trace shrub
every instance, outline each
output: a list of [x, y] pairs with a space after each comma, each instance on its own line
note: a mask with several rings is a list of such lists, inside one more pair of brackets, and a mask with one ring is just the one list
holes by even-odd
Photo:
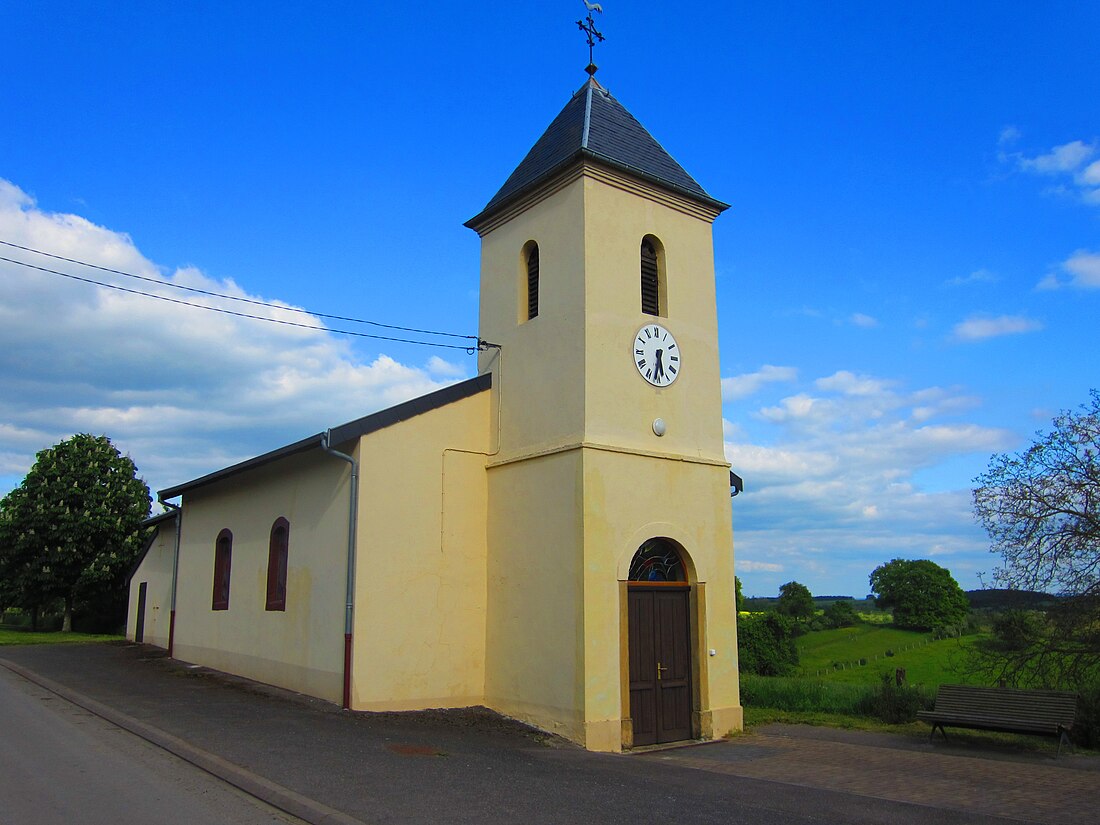
[[893, 674], [882, 674], [882, 682], [877, 686], [797, 678], [744, 676], [741, 680], [741, 702], [746, 707], [769, 708], [794, 712], [825, 713], [873, 717], [891, 724], [907, 723], [915, 720], [917, 711], [933, 707], [935, 693], [909, 685], [895, 686]]
[[1079, 691], [1077, 711], [1072, 732], [1072, 739], [1076, 744], [1093, 749], [1100, 748], [1100, 681], [1083, 687]]
[[919, 710], [933, 708], [934, 697], [917, 687], [908, 685], [897, 685], [892, 674], [883, 673], [879, 687], [865, 694], [856, 711], [862, 715], [872, 716], [891, 724], [901, 724], [915, 721]]
[[855, 715], [868, 687], [862, 685], [833, 682], [815, 681], [801, 678], [761, 677], [748, 675], [741, 678], [741, 701], [744, 706], [776, 709], [797, 712], [813, 712]]
[[777, 676], [789, 673], [798, 665], [798, 652], [794, 641], [793, 622], [786, 617], [773, 612], [749, 616], [738, 623], [739, 672], [769, 676]]

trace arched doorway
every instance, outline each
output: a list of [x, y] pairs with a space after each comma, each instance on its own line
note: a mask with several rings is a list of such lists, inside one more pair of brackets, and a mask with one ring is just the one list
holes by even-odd
[[628, 591], [629, 697], [634, 746], [680, 741], [692, 737], [692, 679], [690, 591], [683, 557], [674, 542], [663, 538], [652, 538], [643, 543], [633, 557], [629, 572]]

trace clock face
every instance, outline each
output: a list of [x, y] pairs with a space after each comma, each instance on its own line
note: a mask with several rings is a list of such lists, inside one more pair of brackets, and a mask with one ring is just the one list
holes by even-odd
[[666, 387], [677, 379], [681, 366], [681, 354], [677, 344], [671, 333], [659, 324], [648, 324], [639, 330], [632, 343], [633, 359], [640, 375], [653, 386]]

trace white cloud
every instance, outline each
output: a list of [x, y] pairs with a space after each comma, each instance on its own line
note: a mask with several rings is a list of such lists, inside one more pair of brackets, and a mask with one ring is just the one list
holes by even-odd
[[1048, 153], [1031, 158], [1023, 156], [1019, 157], [1019, 165], [1021, 169], [1041, 174], [1057, 174], [1076, 171], [1095, 153], [1097, 148], [1095, 144], [1087, 144], [1080, 140], [1076, 140], [1055, 147]]
[[768, 407], [760, 410], [759, 415], [763, 418], [777, 423], [794, 420], [809, 418], [815, 411], [814, 406], [818, 404], [818, 410], [823, 406], [821, 401], [806, 394], [800, 394], [782, 399], [779, 406]]
[[759, 562], [746, 559], [742, 560], [740, 558], [737, 562], [738, 571], [758, 572], [762, 571], [767, 572], [782, 572], [783, 566], [777, 563]]
[[[1055, 179], [1057, 183], [1047, 189], [1048, 193], [1074, 196], [1091, 205], [1100, 205], [1100, 160], [1092, 160], [1098, 150], [1097, 142], [1087, 143], [1080, 139], [1053, 147], [1049, 152], [1032, 157], [1019, 152], [1009, 153], [1002, 152], [1000, 156], [1003, 162], [1012, 163], [1019, 171]], [[1000, 143], [1004, 146], [1003, 138]]]
[[722, 379], [721, 384], [723, 401], [737, 400], [754, 394], [767, 384], [781, 382], [789, 383], [797, 379], [797, 369], [793, 367], [765, 365], [755, 372]]
[[[897, 381], [841, 370], [810, 382], [809, 388], [785, 398], [780, 404], [756, 410], [753, 440], [741, 432], [726, 441], [726, 456], [735, 471], [746, 480], [746, 492], [732, 500], [737, 571], [746, 581], [746, 592], [769, 594], [792, 575], [819, 593], [852, 590], [851, 582], [864, 581], [874, 567], [894, 557], [921, 558], [935, 550], [979, 569], [975, 559], [983, 559], [989, 547], [972, 519], [969, 490], [927, 491], [917, 480], [948, 462], [973, 461], [976, 476], [992, 453], [1015, 445], [1014, 434], [957, 418], [976, 407], [978, 400], [957, 388], [927, 387], [907, 392]], [[756, 560], [766, 559], [780, 570], [763, 569]], [[853, 595], [867, 592], [862, 584]]]
[[1093, 162], [1083, 170], [1081, 172], [1078, 177], [1079, 180], [1082, 184], [1090, 186], [1100, 186], [1100, 160]]
[[467, 372], [466, 368], [462, 364], [458, 364], [444, 360], [438, 356], [434, 355], [429, 358], [425, 368], [431, 375], [440, 377], [460, 379], [466, 376]]
[[873, 328], [878, 326], [879, 322], [874, 317], [858, 312], [850, 316], [850, 322], [854, 325], [863, 328]]
[[1100, 253], [1083, 250], [1078, 250], [1060, 265], [1060, 272], [1048, 273], [1037, 285], [1037, 289], [1044, 290], [1058, 289], [1064, 287], [1070, 287], [1082, 289], [1100, 289]]
[[948, 286], [962, 286], [974, 284], [989, 283], [994, 283], [999, 280], [996, 274], [986, 269], [982, 268], [974, 271], [964, 276], [958, 276], [943, 282]]
[[845, 395], [867, 396], [880, 395], [887, 391], [892, 382], [885, 381], [865, 376], [859, 376], [849, 371], [841, 371], [837, 372], [830, 376], [817, 379], [814, 383], [817, 388], [828, 391], [838, 392]]
[[1003, 128], [1000, 133], [998, 140], [998, 145], [1005, 146], [1014, 143], [1020, 139], [1021, 133], [1017, 127], [1010, 125]]
[[1044, 327], [1041, 322], [1022, 316], [1001, 315], [996, 317], [974, 316], [956, 324], [953, 330], [953, 336], [956, 340], [965, 341], [976, 341], [990, 338], [1027, 333], [1040, 330]]
[[[347, 341], [324, 330], [322, 320], [282, 304], [269, 308], [203, 296], [183, 295], [166, 285], [180, 284], [234, 296], [263, 300], [231, 281], [217, 281], [190, 267], [168, 273], [144, 257], [127, 235], [96, 225], [79, 216], [47, 212], [16, 185], [0, 179], [0, 239], [154, 279], [155, 283], [138, 283], [100, 271], [80, 270], [82, 274], [161, 295], [270, 318], [314, 325], [323, 329], [304, 329], [212, 313], [78, 282], [0, 261], [0, 381], [6, 390], [0, 400], [0, 472], [18, 477], [30, 467], [35, 452], [81, 430], [106, 435], [133, 458], [153, 489], [179, 482], [440, 387], [464, 375], [461, 366], [433, 356], [424, 369], [403, 364], [388, 355], [377, 355], [368, 364], [358, 360]], [[74, 273], [80, 268], [3, 246], [3, 256]]]

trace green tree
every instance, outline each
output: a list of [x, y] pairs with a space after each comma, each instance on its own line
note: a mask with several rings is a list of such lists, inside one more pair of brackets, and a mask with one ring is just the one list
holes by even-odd
[[24, 505], [26, 491], [20, 487], [10, 492], [0, 503], [0, 604], [3, 608], [18, 607], [29, 613], [33, 631], [38, 629], [40, 616], [57, 601], [51, 584], [48, 566], [44, 565], [36, 548], [29, 541], [20, 541], [15, 516], [29, 508]]
[[769, 676], [787, 675], [797, 666], [799, 659], [794, 637], [793, 623], [788, 617], [771, 611], [742, 618], [738, 624], [738, 672]]
[[64, 605], [63, 630], [71, 630], [73, 610], [78, 601], [98, 609], [125, 604], [124, 578], [140, 549], [142, 521], [149, 515], [150, 497], [146, 484], [136, 476], [134, 462], [119, 453], [106, 436], [79, 434], [37, 454], [36, 461], [21, 484], [0, 502], [0, 547], [4, 548], [3, 572], [11, 577], [9, 587], [17, 604], [35, 613], [56, 598]]
[[744, 598], [742, 588], [742, 583], [739, 577], [735, 576], [735, 610], [739, 613], [743, 610]]
[[844, 599], [830, 603], [824, 611], [825, 624], [831, 628], [849, 627], [858, 623], [859, 617], [855, 610], [852, 600]]
[[806, 586], [795, 581], [791, 581], [782, 585], [779, 590], [779, 595], [776, 606], [778, 612], [799, 621], [812, 618], [815, 609], [811, 592]]
[[1100, 392], [1092, 389], [1089, 402], [1075, 411], [1064, 411], [1054, 418], [1050, 433], [1038, 433], [1033, 443], [1020, 453], [993, 455], [986, 472], [975, 479], [974, 512], [991, 539], [991, 551], [1003, 557], [1003, 566], [993, 574], [999, 587], [1056, 593], [1061, 596], [1043, 613], [1006, 615], [994, 628], [995, 640], [984, 648], [986, 669], [1014, 684], [1076, 687], [1100, 678]]
[[895, 626], [918, 630], [931, 630], [958, 625], [964, 622], [969, 612], [969, 603], [964, 593], [948, 570], [928, 560], [911, 560], [895, 559], [873, 570], [870, 576], [870, 584], [878, 606], [892, 610]]

